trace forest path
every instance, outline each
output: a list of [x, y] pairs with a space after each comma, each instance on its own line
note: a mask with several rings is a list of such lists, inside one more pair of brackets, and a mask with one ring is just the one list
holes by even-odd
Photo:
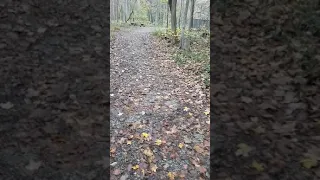
[[111, 43], [111, 53], [110, 57], [111, 63], [110, 83], [111, 109], [111, 153], [111, 179], [169, 179], [168, 175], [188, 179], [209, 179], [209, 151], [210, 147], [209, 132], [209, 96], [202, 86], [187, 75], [171, 60], [165, 46], [161, 46], [151, 35], [154, 28], [145, 27], [122, 30], [116, 33], [115, 39]]

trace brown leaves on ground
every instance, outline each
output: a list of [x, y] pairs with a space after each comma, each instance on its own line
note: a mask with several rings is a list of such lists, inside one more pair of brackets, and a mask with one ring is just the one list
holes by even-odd
[[[320, 70], [319, 61], [319, 38], [317, 33], [320, 29], [316, 22], [320, 15], [310, 2], [304, 1], [295, 1], [275, 3], [268, 1], [236, 1], [224, 2], [214, 3], [211, 13], [213, 18], [211, 42], [210, 48], [216, 58], [211, 65], [211, 97], [213, 108], [212, 116], [216, 119], [212, 132], [219, 143], [212, 166], [212, 179], [221, 179], [236, 174], [245, 179], [250, 179], [253, 174], [257, 175], [255, 179], [269, 179], [286, 178], [278, 175], [288, 174], [297, 179], [313, 179], [319, 170], [317, 151], [320, 147], [318, 141], [319, 127], [317, 123], [319, 115], [320, 89], [319, 74]], [[309, 27], [303, 29], [303, 24]], [[230, 155], [231, 150], [234, 154]]]
[[[183, 69], [178, 67], [174, 61], [170, 59], [169, 52], [164, 42], [154, 40], [151, 45], [149, 37], [145, 37], [146, 34], [139, 32], [134, 32], [136, 36], [132, 36], [132, 34], [127, 32], [123, 32], [121, 38], [117, 39], [112, 53], [115, 57], [110, 60], [114, 64], [111, 75], [113, 91], [112, 109], [114, 109], [114, 118], [111, 122], [113, 131], [112, 138], [112, 143], [111, 160], [119, 163], [111, 167], [114, 169], [120, 169], [122, 176], [128, 174], [127, 179], [142, 179], [146, 178], [155, 179], [209, 179], [208, 169], [209, 161], [209, 125], [210, 111], [208, 97], [209, 92], [195, 77], [188, 74]], [[127, 54], [122, 51], [124, 45], [128, 41], [122, 42], [125, 39], [136, 42], [135, 46], [143, 47], [138, 49], [132, 46], [124, 47], [132, 54]], [[146, 49], [144, 43], [150, 43], [152, 50]], [[119, 78], [118, 73], [123, 73], [120, 81], [114, 81]], [[130, 57], [136, 61], [129, 61]], [[120, 116], [118, 112], [123, 112]], [[190, 171], [190, 169], [195, 169], [195, 171]], [[115, 179], [119, 178], [119, 174]]]
[[178, 132], [178, 130], [176, 126], [177, 125], [173, 125], [173, 127], [168, 131], [166, 131], [166, 134], [171, 135], [169, 134], [174, 134]]

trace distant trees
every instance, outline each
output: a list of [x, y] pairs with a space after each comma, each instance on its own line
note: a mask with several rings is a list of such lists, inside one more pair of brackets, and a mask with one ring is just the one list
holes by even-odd
[[[177, 29], [180, 28], [181, 30], [179, 47], [182, 49], [188, 50], [190, 45], [188, 38], [186, 38], [186, 32], [194, 27], [194, 22], [198, 27], [202, 19], [203, 20], [209, 20], [209, 8], [210, 0], [143, 0], [111, 0], [110, 3], [111, 6], [110, 9], [111, 20], [119, 22], [120, 21], [126, 23], [134, 21], [148, 21], [153, 24], [159, 26], [170, 28], [173, 35], [173, 43], [176, 44], [179, 38], [177, 36]], [[178, 14], [179, 17], [177, 19], [177, 12]], [[193, 21], [196, 19], [198, 21]]]
[[134, 21], [136, 20], [147, 21], [149, 18], [148, 10], [149, 8], [146, 0], [111, 0], [110, 3], [110, 20], [118, 22], [121, 21], [125, 23]]

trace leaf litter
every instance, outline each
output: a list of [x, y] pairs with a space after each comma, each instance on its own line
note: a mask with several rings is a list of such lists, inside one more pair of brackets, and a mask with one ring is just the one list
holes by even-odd
[[318, 22], [319, 16], [319, 11], [311, 1], [244, 1], [236, 0], [234, 1], [216, 1], [212, 4], [210, 13], [213, 20], [211, 26], [211, 68], [211, 102], [212, 108], [210, 113], [216, 121], [212, 127], [212, 145], [214, 149], [210, 166], [212, 179], [294, 179], [298, 180], [311, 179], [319, 179], [319, 138], [319, 109], [320, 100], [319, 96], [320, 84], [319, 74], [320, 70], [319, 61], [319, 33], [320, 27]]
[[[150, 36], [151, 28], [134, 29], [130, 32], [124, 30], [119, 32], [115, 37], [111, 54], [111, 92], [117, 92], [117, 98], [111, 99], [111, 109], [115, 109], [114, 115], [111, 115], [111, 128], [113, 143], [110, 144], [113, 149], [111, 153], [111, 162], [119, 162], [112, 169], [120, 169], [127, 179], [140, 179], [144, 178], [165, 179], [177, 179], [181, 178], [186, 179], [210, 179], [209, 173], [209, 128], [208, 124], [209, 114], [209, 90], [198, 81], [196, 77], [190, 75], [185, 71], [177, 66], [170, 56], [170, 50], [165, 43]], [[122, 69], [126, 69], [125, 73], [119, 73]], [[185, 139], [186, 136], [198, 138]], [[124, 113], [118, 117], [119, 111]], [[188, 95], [184, 92], [188, 88]], [[196, 168], [196, 171], [187, 171]], [[120, 51], [125, 48], [127, 51]], [[132, 109], [130, 112], [125, 109]], [[203, 142], [207, 142], [205, 147]], [[128, 146], [128, 141], [131, 142]]]

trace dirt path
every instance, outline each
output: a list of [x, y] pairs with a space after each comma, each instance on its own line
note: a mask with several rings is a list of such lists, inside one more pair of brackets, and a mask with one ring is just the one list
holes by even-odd
[[207, 113], [209, 105], [207, 92], [174, 64], [169, 58], [164, 46], [158, 46], [156, 41], [151, 36], [152, 28], [139, 28], [119, 32], [115, 37], [115, 41], [111, 43], [111, 115], [111, 179], [142, 179], [143, 177], [151, 179], [169, 179], [169, 176], [181, 177], [187, 179], [209, 179], [209, 173], [205, 171], [209, 168], [209, 116]]

